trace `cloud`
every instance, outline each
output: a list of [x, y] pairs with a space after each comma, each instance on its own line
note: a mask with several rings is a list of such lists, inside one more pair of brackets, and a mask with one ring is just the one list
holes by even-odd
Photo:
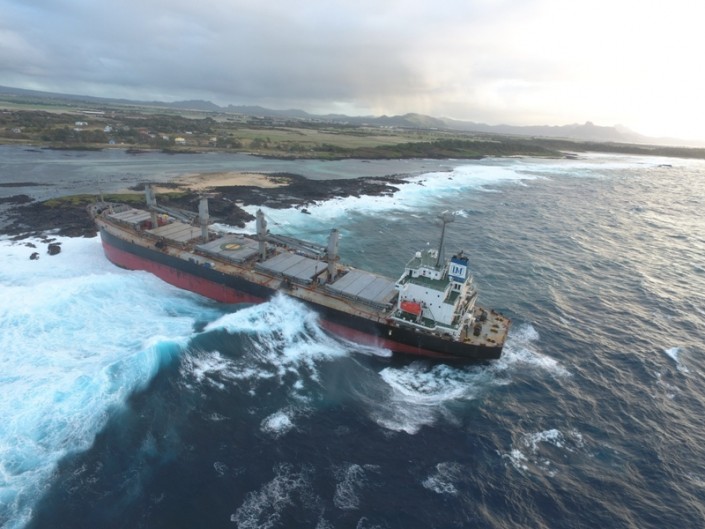
[[[171, 100], [191, 98], [209, 99], [220, 104], [262, 104], [278, 108], [297, 107], [316, 112], [342, 110], [359, 113], [390, 113], [419, 112], [496, 123], [532, 124], [583, 121], [648, 125], [644, 105], [664, 123], [684, 110], [663, 104], [671, 95], [698, 105], [705, 82], [697, 66], [697, 55], [705, 43], [697, 26], [705, 14], [700, 4], [684, 0], [654, 5], [632, 0], [447, 0], [443, 2], [387, 0], [305, 0], [287, 3], [244, 0], [126, 0], [110, 3], [87, 0], [0, 0], [0, 84], [103, 96]], [[682, 76], [689, 83], [677, 93], [674, 86]]]
[[[31, 10], [18, 2], [11, 2], [11, 27], [20, 28], [26, 41], [35, 43], [42, 55], [41, 60], [26, 53], [16, 62], [43, 63], [35, 79], [54, 86], [86, 83], [112, 85], [118, 90], [171, 93], [175, 98], [187, 93], [202, 92], [222, 101], [265, 99], [315, 103], [358, 99], [376, 106], [381, 100], [420, 97], [433, 90], [433, 73], [427, 69], [439, 47], [436, 41], [453, 28], [447, 17], [426, 9], [425, 3], [401, 2], [343, 2], [309, 1], [286, 7], [258, 2], [241, 1], [171, 2], [127, 0], [112, 4], [89, 1], [68, 2], [57, 0], [35, 3]], [[451, 3], [444, 8], [466, 12], [465, 2]], [[441, 53], [452, 56], [458, 43]]]

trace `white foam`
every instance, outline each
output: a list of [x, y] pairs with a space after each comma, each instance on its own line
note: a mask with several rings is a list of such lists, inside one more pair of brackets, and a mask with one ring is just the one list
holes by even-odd
[[517, 446], [513, 447], [508, 454], [503, 454], [504, 458], [508, 459], [514, 468], [522, 472], [530, 470], [530, 465], [550, 475], [555, 475], [556, 471], [551, 456], [551, 452], [544, 451], [544, 446], [551, 446], [563, 451], [572, 452], [584, 447], [585, 443], [582, 434], [574, 429], [569, 430], [565, 433], [555, 428], [538, 432], [523, 434], [520, 438]]
[[387, 367], [378, 373], [385, 384], [381, 389], [361, 391], [359, 398], [369, 406], [371, 416], [381, 427], [414, 435], [424, 426], [430, 426], [440, 419], [452, 422], [457, 421], [451, 404], [455, 402], [473, 400], [492, 387], [511, 383], [509, 376], [518, 369], [525, 370], [527, 366], [546, 371], [554, 376], [570, 376], [569, 372], [554, 359], [535, 351], [535, 345], [539, 338], [539, 334], [532, 325], [522, 325], [512, 330], [501, 358], [486, 365], [468, 366], [430, 365], [423, 362], [416, 362], [400, 367]]
[[511, 329], [501, 357], [493, 363], [492, 368], [498, 372], [510, 372], [518, 368], [524, 370], [527, 366], [545, 371], [555, 376], [562, 377], [571, 376], [570, 372], [555, 359], [536, 350], [536, 343], [539, 339], [539, 334], [531, 324], [525, 324]]
[[[132, 391], [145, 385], [163, 365], [179, 354], [200, 310], [189, 297], [147, 274], [123, 271], [107, 262], [97, 239], [58, 238], [63, 251], [54, 257], [44, 253], [45, 243], [37, 240], [16, 243], [6, 240], [0, 242], [0, 435], [0, 519], [10, 520], [9, 527], [20, 527], [26, 522], [33, 505], [44, 489], [57, 462], [68, 453], [88, 448], [114, 408], [121, 405]], [[41, 252], [38, 260], [29, 260], [32, 251]], [[36, 244], [36, 250], [25, 246], [25, 242]]]
[[549, 444], [554, 446], [572, 452], [577, 448], [581, 448], [585, 445], [582, 435], [577, 431], [572, 429], [567, 431], [566, 434], [557, 429], [550, 429], [544, 431], [533, 433], [524, 434], [521, 440], [522, 444], [530, 449], [533, 454], [537, 453], [542, 443]]
[[690, 372], [686, 365], [681, 361], [680, 356], [681, 352], [682, 352], [680, 347], [675, 347], [664, 350], [665, 354], [671, 358], [676, 363], [676, 367], [679, 372], [684, 373], [688, 373]]
[[565, 438], [559, 430], [555, 429], [548, 430], [531, 434], [525, 434], [522, 439], [524, 445], [531, 449], [532, 453], [536, 453], [540, 443], [548, 443], [560, 448], [565, 448]]
[[[426, 210], [431, 206], [443, 207], [450, 197], [456, 196], [460, 191], [497, 192], [504, 185], [524, 185], [532, 180], [549, 177], [553, 174], [578, 178], [585, 177], [600, 177], [618, 169], [640, 168], [645, 165], [653, 166], [656, 159], [634, 156], [590, 154], [583, 155], [577, 160], [543, 160], [532, 158], [485, 159], [460, 165], [448, 172], [432, 172], [410, 177], [403, 184], [395, 184], [399, 191], [386, 196], [352, 196], [317, 202], [305, 206], [310, 215], [303, 214], [298, 208], [280, 209], [261, 207], [267, 216], [274, 232], [285, 233], [322, 241], [331, 226], [343, 227], [353, 215], [378, 216], [381, 212], [389, 216], [399, 211], [408, 215], [420, 210]], [[245, 206], [247, 211], [253, 215], [260, 206]], [[242, 231], [253, 232], [254, 220]], [[312, 238], [311, 233], [319, 234]]]
[[278, 376], [283, 376], [289, 372], [295, 372], [302, 367], [307, 368], [312, 375], [316, 376], [317, 370], [315, 365], [317, 361], [348, 355], [349, 350], [339, 341], [326, 334], [318, 324], [318, 317], [316, 313], [308, 309], [301, 303], [282, 294], [278, 294], [268, 302], [250, 307], [225, 315], [206, 326], [206, 331], [223, 330], [233, 334], [257, 334], [257, 340], [252, 345], [251, 354], [261, 363], [277, 367]]
[[358, 509], [360, 504], [359, 491], [364, 485], [366, 481], [365, 471], [363, 467], [357, 464], [349, 464], [341, 468], [336, 469], [335, 473], [337, 481], [336, 488], [333, 500], [336, 507], [342, 510], [353, 510]]
[[513, 467], [517, 470], [523, 473], [529, 470], [527, 457], [518, 449], [513, 449], [507, 454], [503, 454], [502, 457], [508, 459]]
[[279, 410], [267, 417], [263, 420], [260, 427], [262, 431], [270, 435], [275, 438], [279, 438], [295, 427], [292, 418], [292, 411]]
[[375, 390], [382, 393], [359, 394], [359, 397], [369, 406], [371, 416], [380, 426], [395, 431], [415, 434], [424, 426], [432, 425], [440, 418], [453, 422], [457, 421], [449, 405], [455, 402], [475, 399], [479, 392], [496, 383], [485, 367], [456, 367], [445, 365], [430, 365], [420, 361], [401, 367], [387, 367], [380, 372], [380, 379], [386, 384]]
[[422, 481], [422, 485], [426, 488], [438, 494], [457, 495], [459, 491], [455, 484], [463, 477], [463, 466], [456, 462], [441, 462], [436, 465], [436, 471], [432, 474]]
[[248, 493], [243, 503], [229, 519], [235, 523], [239, 529], [256, 529], [271, 528], [280, 526], [282, 512], [287, 508], [296, 504], [302, 494], [310, 493], [310, 480], [309, 473], [305, 469], [301, 471], [295, 471], [291, 464], [281, 464], [274, 467], [274, 478], [256, 491]]
[[381, 378], [394, 390], [394, 394], [404, 400], [423, 405], [435, 405], [454, 400], [470, 400], [475, 397], [478, 372], [471, 369], [466, 370], [445, 365], [435, 365], [429, 368], [425, 364], [415, 363], [401, 368], [385, 368], [380, 373]]
[[[325, 237], [332, 225], [340, 226], [342, 220], [354, 215], [376, 215], [382, 212], [398, 211], [407, 213], [417, 211], [420, 206], [428, 207], [429, 203], [444, 204], [448, 196], [456, 196], [459, 190], [479, 189], [492, 184], [517, 182], [527, 179], [533, 179], [537, 176], [519, 173], [510, 165], [480, 163], [459, 166], [449, 172], [433, 172], [407, 178], [404, 184], [394, 184], [399, 190], [392, 195], [376, 196], [349, 196], [314, 203], [307, 206], [308, 216], [296, 208], [282, 209], [275, 209], [262, 206], [247, 206], [243, 208], [254, 215], [257, 209], [262, 209], [275, 232], [302, 234], [319, 233], [319, 239]], [[254, 232], [254, 220], [243, 231]]]
[[381, 347], [370, 346], [353, 342], [337, 335], [335, 339], [341, 343], [347, 351], [362, 355], [383, 358], [390, 358], [394, 355], [391, 350]]
[[311, 400], [320, 383], [320, 369], [322, 363], [348, 355], [354, 346], [339, 341], [328, 335], [319, 327], [317, 315], [299, 302], [280, 294], [267, 302], [243, 308], [224, 315], [207, 325], [203, 332], [226, 332], [235, 336], [242, 345], [241, 354], [230, 357], [218, 351], [191, 351], [183, 357], [180, 366], [182, 383], [192, 389], [205, 385], [220, 391], [229, 391], [235, 384], [241, 390], [255, 396], [260, 391], [264, 380], [274, 381], [280, 385], [280, 395], [287, 395], [286, 403], [277, 405], [280, 409], [258, 410], [262, 415], [260, 426], [261, 431], [277, 439], [295, 428], [295, 420], [302, 415], [309, 413]]

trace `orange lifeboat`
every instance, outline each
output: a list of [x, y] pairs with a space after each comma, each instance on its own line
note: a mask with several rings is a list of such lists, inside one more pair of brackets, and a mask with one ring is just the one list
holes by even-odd
[[418, 316], [422, 313], [422, 307], [420, 303], [411, 301], [402, 301], [400, 304], [400, 308], [405, 312]]

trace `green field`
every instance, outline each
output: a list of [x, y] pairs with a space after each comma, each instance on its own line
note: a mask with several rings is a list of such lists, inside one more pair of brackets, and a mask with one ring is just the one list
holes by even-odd
[[489, 156], [564, 156], [566, 152], [596, 151], [638, 154], [705, 158], [705, 149], [677, 148], [509, 136], [454, 131], [437, 128], [355, 125], [329, 120], [259, 117], [232, 113], [182, 110], [158, 106], [82, 101], [74, 98], [25, 96], [0, 93], [0, 143], [24, 143], [60, 149], [89, 149], [120, 148], [140, 150], [153, 149], [168, 152], [192, 152], [215, 151], [240, 152], [272, 157], [330, 159], [355, 158], [369, 159], [390, 158], [452, 158], [473, 159]]

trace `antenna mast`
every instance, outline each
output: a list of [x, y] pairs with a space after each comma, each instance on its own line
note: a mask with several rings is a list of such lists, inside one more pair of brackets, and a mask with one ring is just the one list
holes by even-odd
[[256, 232], [257, 238], [259, 242], [259, 248], [260, 258], [262, 261], [266, 260], [267, 254], [266, 242], [267, 238], [267, 223], [264, 214], [261, 209], [258, 209], [256, 213]]
[[199, 219], [201, 230], [201, 236], [204, 243], [209, 241], [209, 237], [208, 232], [209, 218], [208, 196], [201, 196], [199, 204]]
[[153, 190], [151, 184], [147, 184], [145, 187], [145, 195], [146, 201], [151, 218], [152, 229], [157, 228], [158, 224], [157, 217], [157, 213], [156, 209], [157, 205], [156, 198]]
[[438, 255], [436, 265], [436, 267], [440, 267], [445, 261], [445, 236], [446, 224], [454, 221], [454, 217], [453, 214], [445, 210], [439, 217], [442, 222], [442, 230], [441, 237], [438, 250]]

